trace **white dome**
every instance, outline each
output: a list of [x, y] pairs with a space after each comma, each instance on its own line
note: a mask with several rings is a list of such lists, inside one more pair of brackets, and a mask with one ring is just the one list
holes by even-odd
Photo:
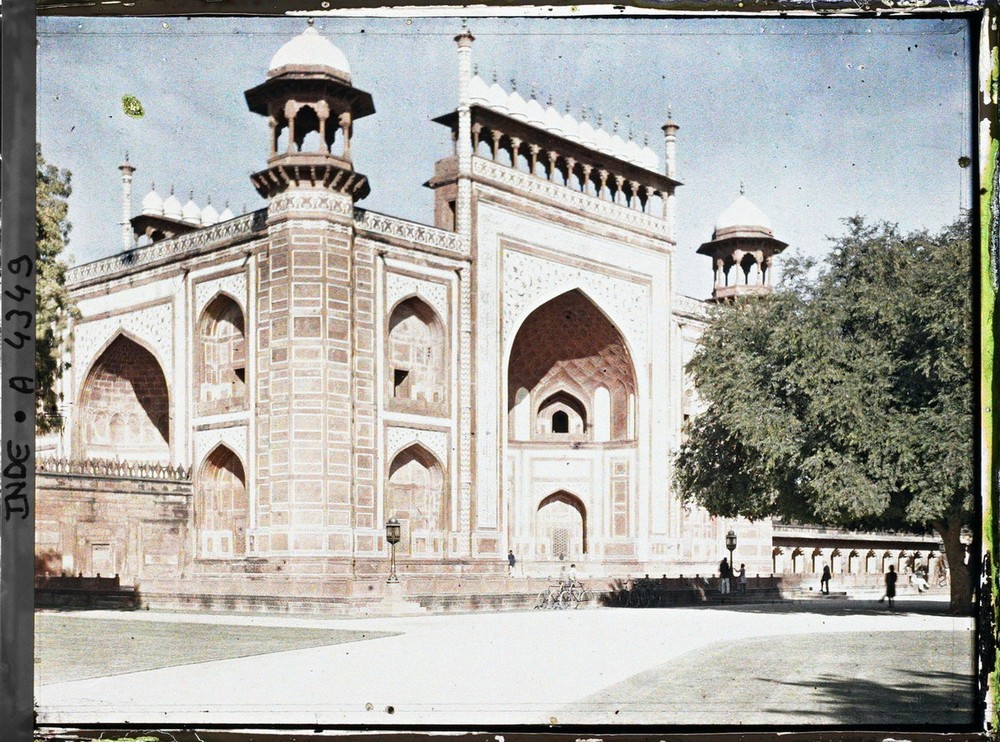
[[579, 125], [577, 130], [578, 140], [581, 144], [592, 148], [596, 148], [595, 131], [587, 121], [582, 121]]
[[283, 45], [271, 59], [269, 67], [269, 71], [273, 72], [282, 67], [290, 65], [317, 66], [330, 68], [344, 75], [350, 76], [350, 67], [347, 59], [343, 52], [335, 46], [310, 25], [303, 33], [295, 37]]
[[545, 112], [545, 125], [548, 130], [558, 135], [562, 135], [564, 123], [562, 116], [554, 107], [548, 107]]
[[628, 161], [640, 166], [644, 166], [643, 159], [643, 154], [640, 148], [633, 140], [629, 140], [624, 146], [623, 151], [623, 157]]
[[470, 102], [485, 104], [489, 104], [490, 92], [489, 87], [481, 77], [477, 75], [471, 79], [469, 87], [469, 94]]
[[527, 105], [524, 99], [515, 91], [508, 96], [507, 103], [508, 110], [511, 117], [526, 121], [528, 118]]
[[499, 84], [495, 82], [489, 87], [489, 106], [494, 109], [502, 113], [507, 113], [509, 109], [508, 104], [508, 98], [507, 94]]
[[182, 219], [182, 205], [172, 192], [163, 203], [163, 215], [169, 218], [176, 219]]
[[611, 136], [610, 141], [612, 154], [613, 154], [620, 159], [627, 160], [629, 159], [626, 152], [626, 142], [616, 133]]
[[536, 99], [532, 98], [527, 101], [526, 110], [528, 123], [541, 127], [545, 127], [545, 111]]
[[218, 218], [217, 222], [224, 222], [233, 219], [234, 215], [227, 205], [221, 213]]
[[191, 198], [184, 206], [182, 212], [182, 219], [187, 222], [194, 224], [200, 224], [201, 212], [201, 208]]
[[659, 169], [659, 156], [647, 145], [642, 148], [641, 153], [643, 166], [650, 170], [655, 171]]
[[569, 140], [577, 142], [581, 141], [580, 132], [580, 123], [569, 113], [567, 113], [562, 116], [562, 126], [563, 136]]
[[143, 199], [141, 209], [143, 214], [154, 215], [162, 215], [164, 208], [164, 201], [156, 192], [153, 186], [149, 193]]
[[718, 217], [715, 226], [716, 232], [737, 227], [759, 227], [770, 232], [772, 228], [770, 220], [760, 209], [742, 194]]
[[202, 226], [211, 226], [219, 221], [219, 214], [209, 202], [202, 210], [200, 215], [200, 219]]

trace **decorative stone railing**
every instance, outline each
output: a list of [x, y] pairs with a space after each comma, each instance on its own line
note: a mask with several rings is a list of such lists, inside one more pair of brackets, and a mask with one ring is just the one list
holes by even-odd
[[468, 252], [465, 238], [457, 233], [357, 208], [354, 213], [357, 227], [364, 230], [388, 237], [400, 239], [440, 249], [461, 253]]
[[123, 478], [132, 479], [147, 479], [167, 481], [191, 481], [192, 470], [181, 465], [176, 466], [152, 462], [138, 462], [96, 458], [80, 460], [63, 458], [38, 458], [35, 467], [37, 473]]
[[663, 219], [612, 201], [548, 180], [478, 156], [473, 156], [473, 174], [557, 203], [568, 208], [578, 210], [622, 224], [661, 237], [667, 237], [667, 223]]
[[676, 313], [680, 313], [701, 318], [708, 319], [712, 305], [704, 301], [692, 297], [681, 295], [675, 295], [672, 302], [672, 310]]
[[262, 209], [171, 239], [166, 239], [119, 253], [110, 257], [71, 268], [67, 271], [67, 284], [77, 284], [98, 278], [102, 278], [154, 264], [170, 258], [180, 257], [218, 243], [225, 243], [264, 230], [267, 209]]

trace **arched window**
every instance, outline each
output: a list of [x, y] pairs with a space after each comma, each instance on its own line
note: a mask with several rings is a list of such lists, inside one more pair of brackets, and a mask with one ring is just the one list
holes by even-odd
[[385, 394], [389, 408], [406, 411], [445, 414], [447, 410], [448, 371], [447, 346], [443, 324], [434, 311], [419, 298], [412, 297], [398, 304], [390, 315], [386, 353], [387, 359], [387, 376], [385, 384]]
[[569, 433], [569, 417], [566, 411], [560, 410], [556, 410], [552, 415], [551, 426], [552, 433], [563, 434]]
[[542, 438], [557, 437], [577, 441], [588, 439], [587, 409], [579, 399], [563, 389], [546, 397], [539, 407], [536, 423], [536, 438]]
[[220, 294], [207, 305], [198, 322], [195, 383], [197, 412], [202, 415], [222, 413], [236, 409], [245, 409], [247, 404], [246, 345], [244, 318], [239, 305], [230, 297]]
[[317, 113], [312, 106], [304, 105], [299, 110], [295, 117], [295, 135], [297, 150], [301, 152], [318, 152], [322, 150], [319, 132], [319, 119]]
[[200, 555], [206, 558], [239, 558], [244, 556], [246, 551], [246, 532], [248, 521], [248, 500], [246, 490], [246, 478], [243, 466], [236, 454], [225, 446], [220, 445], [209, 454], [199, 472], [196, 484], [194, 509], [195, 513], [195, 523]]
[[84, 458], [116, 458], [139, 461], [169, 461], [169, 395], [165, 377], [159, 364], [152, 353], [124, 335], [118, 335], [108, 346], [93, 365], [82, 388], [77, 438], [79, 455]]
[[405, 555], [444, 555], [448, 528], [448, 502], [446, 484], [443, 467], [434, 456], [419, 444], [413, 444], [397, 454], [390, 465], [385, 496], [385, 518], [395, 517], [401, 523], [401, 539], [396, 548], [398, 553]]

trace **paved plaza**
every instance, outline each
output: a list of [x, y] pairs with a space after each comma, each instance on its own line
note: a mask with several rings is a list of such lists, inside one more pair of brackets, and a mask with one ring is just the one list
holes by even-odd
[[160, 725], [167, 723], [312, 724], [731, 724], [960, 725], [972, 722], [973, 619], [948, 616], [941, 601], [902, 601], [894, 614], [873, 600], [814, 600], [792, 603], [695, 608], [504, 612], [361, 619], [243, 616], [142, 612], [40, 613], [36, 618], [37, 704], [40, 724], [96, 722]]

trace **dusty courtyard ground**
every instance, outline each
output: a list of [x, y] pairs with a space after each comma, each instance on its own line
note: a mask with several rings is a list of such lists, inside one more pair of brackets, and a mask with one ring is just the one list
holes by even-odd
[[845, 600], [711, 608], [542, 611], [354, 619], [227, 616], [196, 614], [87, 612], [37, 615], [36, 631], [39, 723], [162, 723], [429, 724], [811, 724], [891, 727], [895, 725], [960, 725], [972, 722], [972, 619], [946, 616], [940, 603], [903, 603], [895, 614], [876, 603]]

